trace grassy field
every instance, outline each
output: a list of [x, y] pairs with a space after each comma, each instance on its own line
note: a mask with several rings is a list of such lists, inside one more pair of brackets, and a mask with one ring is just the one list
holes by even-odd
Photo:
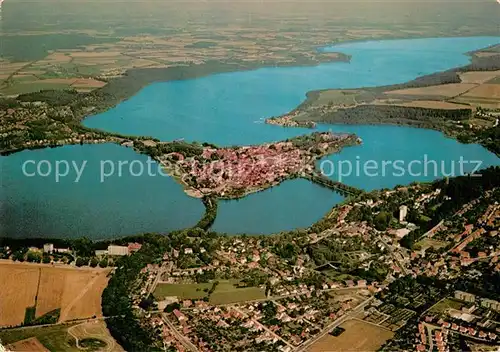
[[[265, 298], [265, 294], [263, 289], [256, 287], [250, 287], [240, 288], [236, 287], [237, 281], [220, 281], [215, 290], [210, 296], [210, 302], [214, 304], [226, 304], [250, 300]], [[176, 296], [180, 299], [200, 299], [208, 296], [208, 291], [212, 288], [213, 284], [211, 283], [195, 284], [170, 284], [160, 283], [155, 290], [154, 295], [158, 300], [168, 296]]]
[[[0, 331], [0, 339], [11, 351], [34, 351], [38, 352], [51, 351], [64, 351], [73, 352], [85, 350], [89, 351], [97, 349], [89, 349], [83, 348], [86, 342], [94, 346], [102, 346], [98, 351], [114, 351], [121, 352], [123, 350], [110, 335], [105, 323], [102, 321], [94, 321], [80, 324], [71, 324], [57, 325], [45, 327], [34, 327], [11, 329]], [[81, 348], [77, 348], [77, 339], [79, 343]]]
[[429, 238], [426, 238], [415, 244], [418, 246], [420, 246], [420, 248], [425, 250], [429, 248], [439, 249], [440, 248], [446, 247], [448, 244], [448, 242], [441, 241]]
[[21, 351], [26, 352], [30, 351], [37, 352], [46, 352], [51, 350], [46, 349], [44, 345], [35, 337], [32, 337], [27, 339], [19, 341], [9, 345], [8, 348], [11, 351]]
[[102, 321], [95, 321], [93, 322], [88, 322], [74, 326], [68, 329], [68, 333], [73, 337], [78, 340], [78, 345], [83, 349], [84, 346], [97, 346], [99, 351], [124, 351], [113, 338], [110, 334], [104, 322]]
[[233, 287], [223, 290], [217, 288], [214, 293], [210, 297], [210, 303], [215, 304], [228, 304], [238, 302], [254, 300], [258, 299], [262, 299], [266, 297], [263, 289], [257, 287], [239, 288]]
[[312, 345], [309, 351], [314, 352], [323, 352], [327, 351], [331, 352], [348, 351], [376, 351], [386, 341], [394, 336], [394, 333], [372, 324], [357, 320], [350, 320], [339, 326], [346, 330], [338, 336], [335, 337], [328, 334]]
[[101, 316], [101, 295], [108, 282], [107, 274], [110, 270], [97, 270], [77, 269], [69, 267], [54, 267], [49, 265], [6, 262], [0, 262], [0, 281], [2, 285], [0, 292], [0, 326], [15, 326], [23, 323], [27, 307], [35, 307], [35, 314], [36, 318], [56, 309], [61, 309], [59, 321], [65, 321], [80, 318], [87, 318], [95, 316]]
[[206, 289], [208, 291], [213, 285], [209, 283], [199, 284], [169, 284], [159, 283], [154, 292], [154, 296], [158, 299], [162, 299], [169, 296], [176, 296], [180, 299], [200, 299], [207, 296], [207, 292], [203, 291]]
[[463, 306], [465, 306], [464, 302], [451, 298], [447, 298], [445, 299], [440, 301], [430, 308], [429, 312], [436, 313], [443, 313], [447, 310], [450, 309], [461, 310]]
[[[47, 349], [51, 351], [66, 351], [71, 352], [76, 351], [80, 351], [75, 344], [75, 340], [68, 334], [67, 329], [72, 325], [54, 325], [56, 326], [42, 327], [33, 327], [27, 328], [9, 329], [0, 331], [0, 339], [4, 345], [11, 345], [26, 339], [35, 338]], [[17, 351], [23, 351], [27, 347], [26, 343], [20, 343], [12, 347], [17, 347]], [[32, 341], [30, 345], [35, 346], [36, 342]], [[12, 350], [16, 351], [16, 349], [12, 348]]]
[[359, 98], [366, 92], [362, 90], [326, 90], [320, 92], [316, 102], [318, 105], [331, 104], [336, 105], [351, 106], [355, 105], [359, 103], [356, 98]]

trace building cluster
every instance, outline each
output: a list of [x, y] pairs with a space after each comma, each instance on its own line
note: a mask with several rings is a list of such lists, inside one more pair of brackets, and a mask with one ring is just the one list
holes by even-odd
[[127, 246], [115, 245], [109, 245], [106, 250], [96, 250], [95, 253], [98, 257], [106, 255], [113, 256], [121, 256], [130, 255], [140, 250], [142, 246], [141, 244], [137, 243], [128, 243], [128, 245]]
[[[476, 200], [467, 204], [454, 215], [455, 223], [448, 226], [443, 222], [439, 223], [433, 230], [428, 237], [436, 241], [440, 248], [449, 249], [440, 254], [427, 254], [425, 249], [415, 251], [411, 254], [412, 258], [412, 271], [414, 275], [436, 276], [443, 279], [449, 279], [460, 276], [466, 268], [477, 262], [483, 262], [488, 263], [493, 271], [500, 271], [500, 238], [498, 229], [500, 225], [500, 204], [488, 204], [483, 212], [478, 212], [481, 204]], [[474, 212], [471, 223], [467, 223], [465, 218], [470, 212]], [[464, 229], [457, 233], [452, 230], [457, 227]]]
[[[419, 342], [416, 349], [420, 351], [428, 350], [429, 346], [436, 346], [439, 351], [443, 352], [453, 350], [448, 343], [448, 335], [452, 334], [460, 335], [471, 340], [476, 342], [489, 344], [498, 342], [500, 330], [500, 325], [497, 321], [500, 311], [500, 302], [491, 299], [483, 298], [467, 292], [455, 291], [454, 295], [454, 299], [461, 303], [455, 308], [450, 308], [438, 311], [429, 311], [418, 324], [419, 334]], [[445, 298], [445, 300], [450, 300], [450, 298]]]
[[2, 140], [0, 147], [0, 152], [10, 152], [27, 148], [35, 148], [75, 144], [93, 144], [115, 142], [122, 142], [122, 138], [110, 136], [104, 136], [98, 132], [90, 131], [85, 132], [73, 130], [66, 121], [70, 122], [74, 118], [73, 113], [68, 106], [52, 107], [45, 103], [39, 102], [24, 102], [18, 107], [0, 110], [0, 137]]
[[261, 190], [278, 183], [287, 178], [305, 173], [311, 173], [314, 169], [314, 162], [318, 157], [338, 150], [343, 143], [348, 143], [353, 136], [328, 132], [319, 133], [312, 137], [304, 137], [304, 142], [298, 145], [293, 140], [255, 146], [248, 146], [233, 148], [217, 148], [205, 147], [201, 157], [186, 157], [180, 152], [170, 152], [158, 158], [161, 163], [174, 162], [180, 167], [182, 180], [201, 195], [216, 195], [222, 197], [234, 197]]
[[[214, 306], [198, 300], [195, 304], [183, 305], [182, 309], [175, 309], [167, 315], [167, 319], [173, 323], [173, 328], [180, 333], [201, 351], [211, 351], [217, 349], [216, 345], [225, 346], [231, 346], [244, 350], [246, 346], [261, 346], [264, 350], [266, 345], [273, 345], [279, 351], [292, 351], [317, 335], [330, 325], [355, 309], [364, 299], [354, 294], [338, 296], [325, 292], [318, 292], [312, 295], [297, 295], [272, 300], [223, 306]], [[162, 334], [165, 344], [172, 343], [172, 332]]]

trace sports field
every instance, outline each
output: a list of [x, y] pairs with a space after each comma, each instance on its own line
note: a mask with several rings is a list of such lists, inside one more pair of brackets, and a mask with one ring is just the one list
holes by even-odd
[[311, 346], [309, 350], [311, 352], [331, 352], [350, 351], [348, 352], [361, 351], [365, 352], [372, 351], [376, 351], [388, 340], [394, 336], [394, 333], [370, 323], [358, 320], [349, 320], [339, 326], [346, 330], [338, 336], [334, 336], [327, 334]]

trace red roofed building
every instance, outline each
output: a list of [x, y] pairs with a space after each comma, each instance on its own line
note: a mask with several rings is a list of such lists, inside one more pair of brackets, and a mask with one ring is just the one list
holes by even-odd
[[138, 243], [128, 243], [128, 250], [129, 254], [139, 251], [141, 249], [142, 245]]

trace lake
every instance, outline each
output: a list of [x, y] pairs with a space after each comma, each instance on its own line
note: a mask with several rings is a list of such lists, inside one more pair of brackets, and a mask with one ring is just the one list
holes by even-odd
[[[313, 67], [262, 68], [257, 70], [218, 74], [191, 80], [164, 82], [149, 85], [128, 100], [105, 112], [84, 120], [86, 126], [126, 134], [154, 136], [163, 140], [183, 139], [211, 142], [222, 146], [253, 144], [283, 139], [310, 132], [312, 130], [265, 125], [263, 119], [290, 111], [303, 101], [307, 91], [326, 88], [350, 88], [401, 83], [423, 75], [467, 64], [469, 60], [463, 53], [500, 42], [500, 37], [475, 37], [471, 38], [439, 38], [345, 43], [320, 50], [341, 52], [352, 55], [351, 63], [328, 63]], [[201, 216], [203, 208], [199, 200], [188, 198], [174, 181], [167, 177], [135, 177], [130, 174], [99, 183], [99, 160], [146, 159], [128, 149], [110, 145], [92, 145], [24, 152], [0, 159], [4, 183], [0, 198], [4, 207], [1, 233], [12, 236], [78, 236], [85, 234], [93, 238], [113, 237], [149, 231], [163, 232], [194, 225]], [[357, 133], [363, 140], [363, 145], [344, 149], [341, 153], [325, 158], [326, 162], [337, 167], [341, 161], [365, 163], [370, 160], [380, 165], [383, 161], [401, 161], [407, 165], [414, 161], [421, 162], [401, 175], [389, 167], [383, 177], [380, 169], [377, 176], [352, 173], [341, 178], [343, 182], [368, 190], [433, 179], [443, 175], [442, 164], [446, 173], [461, 160], [482, 162], [482, 167], [500, 164], [497, 157], [480, 146], [461, 144], [435, 131], [405, 127], [321, 125], [317, 129]], [[343, 199], [335, 193], [302, 180], [291, 180], [271, 189], [251, 195], [241, 200], [221, 202], [214, 230], [233, 233], [272, 233], [312, 224]], [[68, 181], [59, 183], [38, 177], [28, 178], [20, 176], [22, 160], [45, 158], [52, 162], [65, 159], [87, 160], [98, 166], [78, 183]], [[438, 175], [423, 173], [425, 161], [438, 164]], [[340, 175], [337, 169], [330, 177], [338, 179]], [[471, 171], [473, 166], [471, 162], [463, 171]]]

